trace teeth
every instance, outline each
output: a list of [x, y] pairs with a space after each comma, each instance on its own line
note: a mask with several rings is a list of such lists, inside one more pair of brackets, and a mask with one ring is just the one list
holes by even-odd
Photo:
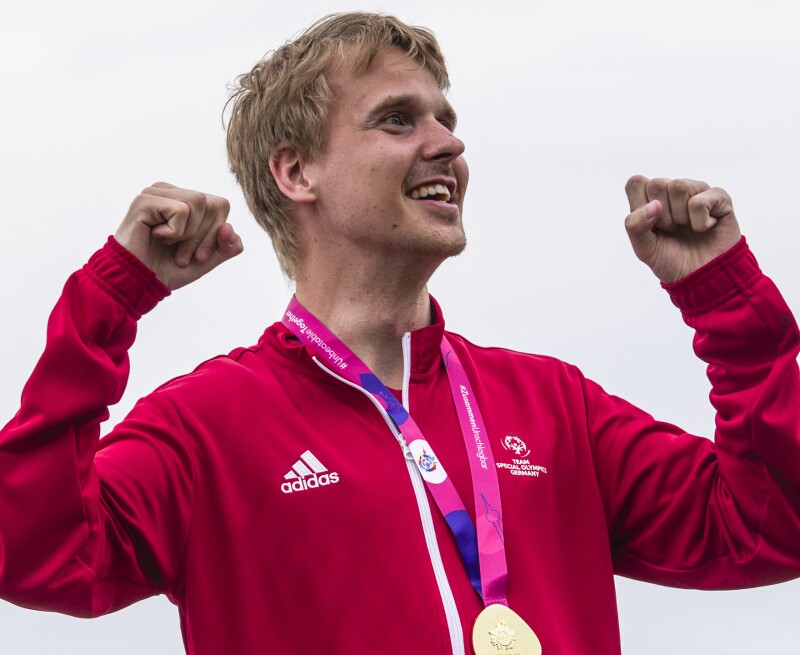
[[414, 190], [409, 194], [412, 199], [427, 198], [427, 197], [442, 196], [441, 200], [445, 202], [449, 202], [451, 198], [451, 195], [448, 188], [440, 183], [436, 185], [422, 186]]

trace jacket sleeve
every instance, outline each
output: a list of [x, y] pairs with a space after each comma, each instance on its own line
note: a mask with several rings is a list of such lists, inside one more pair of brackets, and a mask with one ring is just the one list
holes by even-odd
[[712, 387], [710, 398], [716, 412], [715, 441], [686, 434], [672, 425], [661, 423], [622, 400], [604, 393], [596, 384], [585, 382], [587, 417], [600, 490], [602, 494], [616, 572], [629, 577], [680, 587], [730, 589], [775, 583], [800, 576], [800, 382], [797, 359], [800, 342], [797, 325], [774, 284], [762, 274], [743, 238], [734, 248], [685, 279], [665, 287], [689, 326], [695, 330], [694, 352], [708, 364], [707, 371]]
[[[79, 616], [93, 616], [112, 611], [145, 597], [169, 590], [170, 579], [175, 576], [168, 563], [178, 559], [189, 516], [191, 479], [191, 459], [175, 438], [180, 420], [166, 402], [152, 401], [140, 416], [148, 417], [124, 429], [130, 436], [124, 462], [117, 463], [97, 457], [101, 422], [108, 417], [107, 407], [121, 399], [129, 373], [128, 351], [135, 338], [137, 320], [169, 293], [151, 271], [112, 239], [69, 279], [48, 323], [46, 348], [24, 388], [18, 413], [0, 432], [0, 596], [22, 606], [58, 611]], [[125, 481], [115, 478], [117, 471], [137, 468], [138, 479]], [[134, 487], [142, 501], [135, 506], [124, 500], [138, 497], [120, 485]]]

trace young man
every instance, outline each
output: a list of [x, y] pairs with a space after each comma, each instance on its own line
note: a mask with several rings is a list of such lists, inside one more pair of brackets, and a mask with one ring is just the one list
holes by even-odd
[[798, 329], [787, 308], [742, 241], [729, 196], [698, 181], [630, 179], [627, 228], [636, 255], [652, 268], [697, 334], [696, 352], [708, 362], [718, 420], [716, 443], [686, 434], [603, 392], [573, 367], [549, 358], [477, 346], [445, 330], [441, 310], [426, 292], [431, 273], [466, 244], [461, 219], [468, 175], [452, 109], [444, 97], [448, 75], [431, 33], [382, 16], [352, 14], [326, 19], [244, 75], [234, 101], [228, 141], [231, 163], [255, 217], [269, 231], [284, 270], [296, 280], [296, 293], [282, 322], [269, 327], [257, 345], [211, 360], [144, 398], [112, 434], [98, 443], [99, 424], [123, 390], [137, 320], [170, 293], [242, 251], [223, 199], [158, 183], [139, 194], [113, 239], [70, 279], [50, 321], [47, 348], [24, 390], [21, 410], [0, 434], [0, 593], [14, 603], [86, 616], [109, 612], [153, 594], [166, 593], [180, 608], [187, 652], [465, 653], [535, 653], [619, 653], [613, 573], [679, 586], [725, 588], [768, 584], [800, 575], [800, 522]]

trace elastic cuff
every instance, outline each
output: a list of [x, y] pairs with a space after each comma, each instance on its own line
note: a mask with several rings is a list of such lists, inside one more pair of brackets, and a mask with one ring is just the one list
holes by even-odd
[[661, 285], [669, 294], [673, 303], [679, 308], [684, 316], [691, 316], [705, 313], [723, 304], [730, 298], [753, 285], [762, 274], [757, 262], [743, 236], [739, 242], [727, 251], [699, 269], [675, 283]]
[[103, 248], [95, 252], [83, 268], [84, 272], [107, 293], [124, 306], [136, 320], [155, 307], [161, 300], [170, 295], [170, 290], [160, 281], [152, 270], [117, 242], [111, 235]]

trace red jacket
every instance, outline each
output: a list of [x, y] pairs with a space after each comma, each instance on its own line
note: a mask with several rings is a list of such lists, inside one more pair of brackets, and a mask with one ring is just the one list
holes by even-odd
[[[99, 424], [124, 391], [137, 320], [167, 293], [150, 271], [112, 240], [69, 280], [49, 322], [47, 347], [23, 392], [21, 410], [0, 434], [0, 595], [16, 604], [88, 617], [110, 612], [153, 594], [166, 593], [180, 608], [187, 652], [200, 655], [267, 653], [469, 653], [471, 624], [482, 607], [463, 570], [454, 541], [386, 423], [369, 398], [316, 365], [305, 348], [279, 323], [269, 328], [257, 344], [205, 362], [190, 374], [171, 380], [140, 402], [109, 436], [98, 442]], [[708, 363], [718, 421], [715, 442], [683, 433], [602, 390], [572, 366], [551, 358], [477, 346], [448, 332], [479, 400], [497, 465], [504, 510], [510, 605], [538, 633], [545, 655], [620, 652], [613, 573], [670, 585], [705, 588], [732, 588], [772, 583], [800, 576], [800, 381], [796, 361], [800, 339], [791, 313], [742, 240], [733, 250], [667, 290], [696, 334], [696, 353]], [[438, 348], [444, 326], [441, 319], [408, 338], [411, 372], [407, 394], [410, 411], [443, 463], [470, 512], [474, 513], [467, 458]]]

